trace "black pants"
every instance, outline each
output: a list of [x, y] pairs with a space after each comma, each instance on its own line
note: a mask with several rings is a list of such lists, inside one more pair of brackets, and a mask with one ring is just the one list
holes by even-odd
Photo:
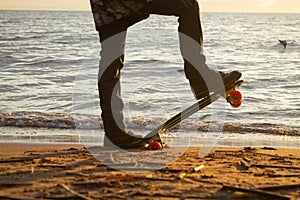
[[[103, 27], [99, 32], [102, 50], [101, 51], [101, 58], [99, 72], [99, 85], [100, 104], [102, 111], [102, 117], [104, 125], [105, 133], [111, 137], [117, 137], [120, 132], [127, 132], [123, 119], [123, 113], [122, 113], [124, 105], [120, 93], [120, 70], [122, 69], [124, 60], [124, 51], [127, 27], [133, 24], [135, 20], [138, 21], [138, 17], [143, 17], [143, 15], [137, 15], [136, 20], [133, 15], [129, 18]], [[205, 83], [209, 82], [208, 77], [212, 74], [216, 74], [216, 72], [208, 68], [205, 62], [205, 57], [202, 52], [203, 38], [199, 12], [199, 6], [196, 0], [154, 0], [139, 11], [146, 15], [150, 14], [171, 15], [178, 17], [179, 27], [178, 27], [181, 52], [184, 60], [184, 68], [186, 76], [189, 81], [194, 93], [199, 93], [208, 89]]]

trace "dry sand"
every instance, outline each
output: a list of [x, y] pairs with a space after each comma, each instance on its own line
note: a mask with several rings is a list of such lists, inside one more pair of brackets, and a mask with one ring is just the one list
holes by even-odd
[[[300, 199], [300, 149], [244, 148], [216, 148], [203, 158], [199, 158], [199, 148], [190, 148], [176, 160], [167, 166], [152, 172], [138, 173], [133, 173], [116, 170], [93, 157], [83, 146], [77, 145], [26, 144], [0, 144], [0, 199], [223, 199], [249, 199], [253, 200], [268, 199]], [[143, 151], [135, 154], [146, 157], [157, 152]], [[174, 151], [170, 148], [169, 153]]]

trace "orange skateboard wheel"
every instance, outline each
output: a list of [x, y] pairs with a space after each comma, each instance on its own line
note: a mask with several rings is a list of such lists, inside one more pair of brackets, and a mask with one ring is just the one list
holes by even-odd
[[238, 90], [233, 90], [233, 91], [229, 93], [228, 102], [231, 104], [241, 104], [242, 100], [242, 96], [241, 92], [237, 91]]
[[151, 142], [148, 147], [148, 150], [158, 150], [163, 148], [162, 144], [156, 141], [155, 142]]

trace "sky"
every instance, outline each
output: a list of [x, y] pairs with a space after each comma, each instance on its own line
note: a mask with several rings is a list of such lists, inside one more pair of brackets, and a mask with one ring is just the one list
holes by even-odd
[[[300, 13], [300, 0], [199, 0], [202, 12], [262, 12], [285, 13]], [[0, 0], [0, 10], [90, 10], [89, 0]]]

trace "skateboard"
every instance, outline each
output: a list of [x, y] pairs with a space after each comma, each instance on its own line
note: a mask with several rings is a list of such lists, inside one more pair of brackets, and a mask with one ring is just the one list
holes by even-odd
[[227, 101], [232, 107], [237, 108], [241, 106], [242, 102], [242, 96], [241, 92], [238, 91], [237, 88], [242, 85], [244, 81], [242, 80], [238, 80], [234, 82], [225, 87], [225, 94], [222, 95], [220, 92], [213, 92], [209, 95], [199, 100], [195, 103], [171, 118], [164, 123], [159, 126], [144, 137], [142, 142], [145, 142], [145, 147], [149, 150], [158, 150], [163, 148], [164, 144], [160, 136], [162, 134], [169, 130], [178, 124], [183, 120], [187, 118], [193, 114], [209, 105], [217, 100], [222, 97], [226, 99]]

